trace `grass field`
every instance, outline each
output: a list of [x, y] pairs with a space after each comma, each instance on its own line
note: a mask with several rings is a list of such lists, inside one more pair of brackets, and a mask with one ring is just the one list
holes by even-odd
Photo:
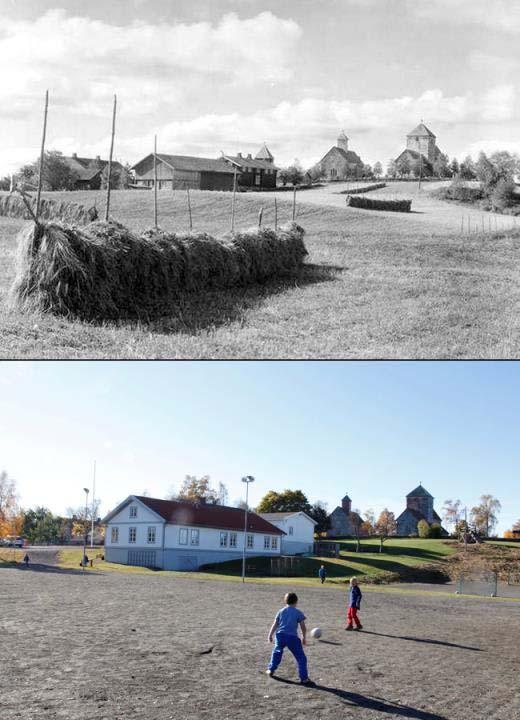
[[[461, 208], [431, 198], [429, 186], [419, 194], [411, 183], [393, 183], [390, 187], [374, 192], [370, 196], [415, 196], [412, 214], [383, 213], [346, 208], [340, 185], [300, 193], [297, 220], [308, 231], [305, 240], [310, 256], [299, 281], [256, 286], [231, 292], [216, 292], [186, 300], [177, 315], [149, 325], [121, 324], [96, 325], [7, 311], [5, 299], [14, 275], [15, 237], [23, 222], [0, 217], [0, 358], [340, 358], [418, 358], [517, 357], [520, 353], [520, 229], [512, 230], [512, 218], [496, 218], [508, 232], [460, 235]], [[231, 199], [229, 193], [192, 192], [194, 229], [218, 233], [228, 231]], [[145, 191], [121, 191], [113, 194], [112, 215], [138, 231], [152, 225], [152, 194]], [[238, 195], [236, 227], [255, 225], [260, 208], [264, 206], [264, 224], [272, 224], [274, 215], [273, 193], [257, 194]], [[159, 194], [159, 222], [165, 229], [186, 231], [188, 224], [185, 196], [164, 191]], [[61, 194], [62, 198], [93, 204], [95, 197], [102, 212], [103, 194], [82, 192]], [[278, 222], [291, 218], [291, 202], [283, 193], [278, 194]], [[463, 210], [472, 217], [473, 227], [478, 228], [483, 213]]]
[[1, 720], [88, 720], [194, 720], [253, 718], [260, 720], [309, 718], [363, 720], [465, 720], [469, 717], [490, 720], [509, 720], [519, 717], [517, 637], [511, 630], [520, 622], [520, 603], [429, 595], [415, 596], [376, 591], [366, 592], [361, 607], [362, 633], [344, 633], [346, 593], [328, 587], [298, 588], [299, 605], [306, 615], [308, 627], [322, 627], [323, 641], [310, 641], [306, 648], [313, 687], [300, 687], [292, 657], [284, 657], [275, 680], [264, 676], [271, 648], [266, 639], [268, 628], [291, 581], [278, 586], [221, 582], [73, 570], [48, 572], [8, 568], [0, 569], [0, 665]]

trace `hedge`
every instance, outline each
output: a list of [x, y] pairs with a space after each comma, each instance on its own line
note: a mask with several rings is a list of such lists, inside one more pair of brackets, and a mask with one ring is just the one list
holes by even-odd
[[385, 211], [404, 212], [410, 212], [412, 201], [410, 200], [384, 200], [353, 196], [347, 196], [346, 201], [347, 206], [364, 209]]

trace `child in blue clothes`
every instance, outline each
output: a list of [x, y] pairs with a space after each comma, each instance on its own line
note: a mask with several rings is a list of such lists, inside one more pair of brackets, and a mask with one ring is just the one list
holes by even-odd
[[361, 630], [363, 627], [358, 617], [357, 613], [360, 608], [362, 594], [358, 584], [357, 578], [353, 577], [350, 581], [349, 606], [347, 616], [347, 625], [345, 630], [350, 631], [354, 630], [353, 623], [356, 624], [355, 630]]
[[[269, 632], [268, 641], [272, 642], [274, 633], [276, 641], [266, 673], [272, 678], [282, 659], [284, 648], [287, 646], [297, 661], [301, 684], [308, 685], [312, 684], [307, 671], [307, 659], [302, 646], [306, 644], [306, 636], [305, 615], [296, 607], [298, 600], [297, 595], [291, 592], [286, 594], [284, 598], [285, 606], [277, 614]], [[302, 633], [302, 641], [298, 635], [298, 624]]]

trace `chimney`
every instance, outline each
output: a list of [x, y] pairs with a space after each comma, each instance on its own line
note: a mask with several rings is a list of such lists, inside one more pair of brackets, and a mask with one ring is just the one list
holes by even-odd
[[249, 160], [253, 159], [252, 158], [252, 157], [251, 153], [248, 153], [247, 158]]
[[242, 153], [240, 152], [238, 152], [237, 155], [238, 158], [242, 159]]

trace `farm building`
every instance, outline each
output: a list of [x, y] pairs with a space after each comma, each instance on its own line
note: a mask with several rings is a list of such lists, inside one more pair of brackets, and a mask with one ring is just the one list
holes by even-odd
[[[158, 189], [169, 188], [177, 189], [224, 190], [232, 190], [234, 181], [234, 171], [227, 162], [222, 159], [215, 159], [187, 156], [161, 154], [157, 153], [157, 171]], [[154, 155], [152, 152], [132, 167], [135, 186], [149, 188], [153, 187], [154, 181]]]
[[406, 163], [410, 169], [409, 174], [413, 174], [413, 169], [420, 165], [422, 176], [427, 177], [434, 175], [434, 163], [441, 154], [440, 150], [436, 144], [436, 137], [422, 122], [407, 135], [407, 145], [405, 150], [397, 157], [395, 161], [398, 166], [401, 164]]
[[343, 130], [338, 137], [337, 142], [310, 171], [311, 175], [316, 176], [322, 176], [326, 179], [332, 181], [358, 177], [362, 176], [364, 169], [364, 165], [360, 157], [354, 152], [348, 148], [349, 139]]
[[[420, 520], [425, 520], [430, 524], [437, 524], [441, 525], [441, 519], [434, 509], [433, 505], [434, 498], [421, 484], [406, 496], [406, 509], [401, 513], [397, 519], [397, 534], [401, 536], [416, 535], [418, 531], [417, 527]], [[442, 528], [443, 536], [449, 534]]]
[[329, 515], [330, 527], [327, 533], [327, 537], [355, 536], [361, 530], [362, 518], [357, 512], [352, 511], [351, 506], [352, 502], [347, 494], [342, 500], [341, 506], [337, 506], [333, 512]]
[[[62, 159], [77, 176], [74, 189], [79, 190], [98, 190], [101, 186], [103, 170], [108, 166], [108, 160], [101, 160], [100, 155], [95, 158], [86, 158], [78, 157], [75, 152], [71, 157], [63, 156]], [[112, 172], [122, 172], [125, 170], [120, 163], [112, 161]]]
[[[203, 503], [173, 501], [130, 495], [102, 520], [106, 526], [105, 559], [110, 562], [172, 570], [197, 570], [201, 565], [242, 558], [244, 538], [244, 509]], [[253, 512], [249, 512], [247, 522], [246, 552], [247, 556], [280, 556], [284, 531]]]
[[250, 187], [260, 189], [266, 188], [271, 189], [275, 188], [278, 168], [274, 164], [274, 158], [265, 143], [253, 159], [250, 153], [244, 156], [240, 152], [236, 156], [224, 155], [223, 158], [232, 168], [236, 168], [239, 173], [238, 180], [238, 184], [243, 187]]
[[314, 528], [317, 523], [304, 512], [276, 512], [274, 513], [259, 513], [259, 516], [263, 518], [280, 529], [285, 533], [281, 540], [281, 551], [283, 555], [290, 555], [306, 553], [310, 553], [313, 551], [314, 537]]

